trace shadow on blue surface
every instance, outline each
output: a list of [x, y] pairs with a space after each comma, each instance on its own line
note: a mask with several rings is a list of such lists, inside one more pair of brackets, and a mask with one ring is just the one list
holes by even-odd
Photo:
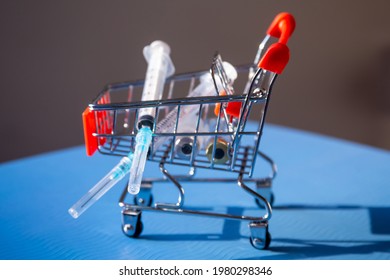
[[[384, 240], [317, 240], [283, 239], [273, 239], [274, 243], [280, 242], [287, 244], [282, 246], [272, 245], [269, 250], [276, 253], [282, 253], [281, 255], [269, 257], [248, 258], [251, 259], [302, 259], [302, 257], [309, 259], [315, 258], [334, 257], [338, 255], [352, 255], [356, 254], [363, 255], [368, 255], [377, 252], [390, 253], [390, 241]], [[365, 209], [369, 212], [371, 231], [372, 234], [383, 235], [390, 235], [390, 207], [367, 207], [356, 205], [337, 205], [333, 206], [301, 205], [288, 205], [275, 207], [273, 209], [284, 210], [343, 210], [348, 210]]]
[[371, 232], [373, 234], [377, 234], [390, 235], [390, 207], [368, 207], [356, 205], [296, 205], [287, 205], [283, 206], [277, 206], [272, 209], [279, 210], [349, 210], [364, 209], [368, 210], [370, 218]]
[[371, 224], [371, 232], [374, 234], [390, 234], [390, 207], [370, 207], [369, 209]]
[[[362, 255], [368, 255], [374, 252], [379, 252], [390, 253], [390, 241], [375, 241], [371, 240], [363, 241], [352, 241], [348, 240], [344, 241], [324, 240], [309, 240], [287, 239], [275, 239], [274, 242], [282, 242], [292, 245], [274, 246], [270, 247], [269, 251], [276, 253], [282, 253], [279, 255], [275, 255], [268, 257], [262, 256], [251, 258], [247, 258], [248, 260], [265, 259], [279, 259], [283, 260], [298, 259], [304, 258], [309, 259], [330, 257], [334, 258], [339, 255], [353, 255], [357, 254]], [[354, 259], [351, 256], [350, 259]]]
[[[338, 255], [368, 255], [374, 252], [379, 252], [390, 253], [390, 241], [384, 240], [311, 240], [283, 238], [274, 238], [269, 251], [280, 254], [266, 257], [261, 255], [257, 257], [247, 259], [300, 259], [304, 258], [309, 259], [317, 258], [334, 257]], [[371, 229], [371, 233], [377, 235], [390, 235], [390, 207], [367, 207], [356, 205], [325, 205], [321, 206], [315, 205], [285, 205], [273, 207], [276, 210], [284, 211], [295, 210], [300, 210], [304, 211], [311, 210], [351, 210], [366, 209], [369, 213]], [[184, 234], [162, 235], [148, 235], [142, 236], [139, 238], [166, 241], [211, 240], [220, 241], [235, 240], [248, 237], [240, 234], [240, 228], [239, 224], [241, 221], [225, 219], [221, 234]], [[247, 208], [239, 207], [228, 207], [227, 213], [233, 215], [242, 215]]]
[[[138, 238], [145, 239], [161, 240], [168, 241], [166, 240], [173, 241], [184, 241], [189, 240], [187, 241], [198, 240], [219, 240], [223, 241], [230, 240], [236, 240], [244, 237], [239, 232], [240, 228], [239, 223], [242, 221], [236, 220], [231, 220], [225, 219], [224, 222], [222, 232], [221, 234], [180, 234], [160, 235], [162, 234], [154, 235], [142, 235]], [[228, 207], [226, 212], [227, 214], [240, 216], [244, 214], [245, 208], [241, 207]], [[204, 208], [200, 209], [201, 208], [191, 208], [191, 210], [204, 210]]]

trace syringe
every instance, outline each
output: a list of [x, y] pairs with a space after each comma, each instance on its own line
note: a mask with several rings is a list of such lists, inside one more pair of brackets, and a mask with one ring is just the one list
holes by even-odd
[[[145, 58], [148, 62], [148, 66], [142, 95], [142, 101], [155, 100], [161, 99], [166, 78], [174, 73], [175, 69], [170, 57], [170, 49], [168, 45], [161, 41], [153, 41], [150, 45], [145, 47], [143, 51]], [[128, 192], [135, 195], [139, 192], [148, 152], [152, 137], [152, 131], [154, 124], [154, 120], [156, 113], [156, 108], [141, 108], [138, 113], [138, 123], [137, 125], [139, 130], [136, 137], [136, 144], [134, 154], [134, 159], [131, 166], [130, 176], [128, 186]]]
[[119, 163], [102, 179], [93, 187], [78, 201], [71, 207], [68, 211], [71, 216], [76, 219], [99, 199], [118, 182], [129, 172], [130, 168], [133, 159], [133, 155], [131, 152], [127, 157], [123, 157]]
[[[193, 132], [196, 128], [196, 121], [199, 117], [199, 105], [186, 105], [181, 107], [177, 128], [177, 132]], [[209, 72], [200, 76], [200, 84], [192, 90], [187, 96], [188, 97], [211, 96], [216, 95], [214, 82]], [[167, 116], [158, 123], [156, 127], [156, 133], [166, 133], [168, 132], [173, 133], [176, 125], [178, 107], [176, 107], [170, 111]], [[186, 137], [176, 137], [175, 146], [176, 155], [182, 158], [187, 158], [192, 154], [193, 141], [193, 137], [184, 136]], [[237, 72], [234, 66], [227, 62], [222, 62], [223, 66], [231, 86], [237, 77]], [[158, 148], [170, 137], [156, 137], [154, 143], [153, 150], [157, 152]], [[202, 127], [206, 126], [206, 120], [201, 120], [198, 130]], [[216, 81], [218, 86], [221, 87], [221, 82], [217, 79]], [[201, 143], [196, 143], [198, 148], [202, 146]], [[201, 139], [205, 139], [203, 136]]]

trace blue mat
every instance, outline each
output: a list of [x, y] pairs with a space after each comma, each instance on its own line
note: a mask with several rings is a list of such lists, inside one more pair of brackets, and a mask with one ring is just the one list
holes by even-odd
[[[261, 149], [274, 159], [278, 166], [278, 173], [273, 185], [275, 199], [274, 210], [269, 229], [273, 239], [269, 250], [256, 250], [250, 244], [248, 222], [196, 216], [148, 212], [143, 213], [144, 230], [138, 239], [131, 239], [122, 234], [120, 208], [117, 201], [128, 178], [120, 183], [76, 221], [66, 211], [77, 200], [118, 162], [119, 158], [100, 155], [88, 158], [81, 146], [1, 164], [0, 169], [0, 259], [140, 259], [145, 260], [168, 259], [390, 259], [390, 152], [319, 135], [267, 124], [262, 137]], [[243, 215], [260, 215], [262, 211], [251, 198], [234, 184], [221, 183], [191, 184], [183, 184], [186, 192], [185, 208]], [[155, 201], [175, 201], [176, 195], [174, 188], [168, 184], [157, 184], [152, 188]], [[145, 176], [160, 176], [157, 164], [148, 162]], [[229, 173], [199, 170], [198, 176], [236, 176]], [[257, 176], [268, 174], [268, 167], [259, 162]]]

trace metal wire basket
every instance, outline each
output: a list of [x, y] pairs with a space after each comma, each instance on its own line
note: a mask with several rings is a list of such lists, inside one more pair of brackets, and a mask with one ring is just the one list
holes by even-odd
[[[141, 213], [145, 211], [155, 211], [180, 214], [190, 214], [249, 221], [251, 243], [255, 248], [263, 249], [268, 247], [271, 239], [268, 229], [268, 222], [271, 217], [273, 196], [271, 190], [272, 181], [276, 174], [276, 166], [270, 158], [258, 150], [273, 85], [278, 74], [282, 72], [288, 61], [289, 53], [286, 43], [294, 28], [295, 22], [291, 15], [283, 13], [276, 17], [263, 41], [259, 46], [254, 63], [235, 67], [241, 78], [233, 87], [231, 80], [228, 76], [220, 55], [216, 53], [209, 71], [200, 71], [172, 76], [166, 80], [164, 94], [162, 100], [140, 101], [144, 80], [116, 83], [107, 85], [85, 111], [83, 115], [87, 153], [91, 156], [97, 149], [101, 154], [125, 156], [134, 149], [139, 120], [138, 113], [142, 108], [153, 108], [155, 113], [151, 126], [154, 135], [147, 159], [158, 163], [163, 176], [159, 178], [143, 179], [140, 193], [130, 202], [126, 202], [128, 194], [125, 188], [118, 203], [122, 209], [122, 228], [124, 233], [131, 237], [138, 237], [142, 230]], [[238, 186], [251, 195], [264, 210], [264, 214], [255, 217], [189, 210], [184, 207], [184, 196], [183, 182], [236, 182]], [[178, 191], [177, 203], [152, 203], [152, 184], [170, 182]], [[216, 178], [197, 178], [194, 171], [203, 168], [234, 173], [238, 175], [236, 179]], [[257, 158], [267, 161], [270, 167], [270, 174], [263, 178], [253, 178]], [[209, 94], [195, 96], [191, 94], [202, 82], [202, 77], [208, 77], [213, 80], [213, 88]], [[167, 166], [188, 166], [188, 173], [180, 176], [173, 175], [167, 170]], [[276, 37], [279, 41], [269, 47], [264, 55], [262, 53], [270, 37]], [[247, 182], [253, 182], [256, 189], [248, 187]]]

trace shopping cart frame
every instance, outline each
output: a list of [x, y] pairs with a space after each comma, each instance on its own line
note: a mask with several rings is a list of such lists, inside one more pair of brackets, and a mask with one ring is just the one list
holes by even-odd
[[[267, 84], [268, 88], [259, 94], [225, 95], [206, 96], [189, 98], [182, 98], [124, 103], [106, 103], [101, 101], [107, 99], [107, 95], [113, 91], [125, 88], [142, 86], [143, 81], [115, 84], [106, 87], [89, 107], [96, 114], [100, 112], [106, 112], [105, 117], [111, 119], [110, 134], [98, 132], [105, 130], [107, 124], [96, 123], [98, 133], [93, 134], [98, 139], [104, 139], [104, 143], [97, 145], [100, 153], [112, 155], [125, 155], [128, 151], [118, 152], [118, 144], [112, 144], [118, 139], [130, 137], [127, 146], [131, 146], [136, 135], [135, 122], [133, 126], [132, 133], [119, 136], [115, 134], [115, 122], [118, 110], [134, 110], [134, 114], [137, 115], [137, 110], [147, 107], [160, 108], [166, 106], [177, 108], [180, 115], [180, 106], [199, 106], [198, 126], [201, 117], [202, 106], [220, 103], [220, 112], [217, 117], [217, 123], [227, 121], [227, 113], [223, 111], [230, 102], [242, 102], [240, 117], [236, 123], [236, 128], [228, 132], [213, 132], [203, 133], [215, 138], [224, 134], [232, 137], [232, 149], [237, 152], [232, 154], [231, 163], [221, 166], [212, 162], [203, 167], [204, 159], [199, 162], [193, 156], [189, 162], [175, 162], [172, 145], [165, 146], [161, 156], [150, 156], [149, 160], [159, 162], [159, 167], [163, 178], [149, 178], [142, 181], [140, 193], [136, 195], [132, 203], [126, 202], [127, 188], [123, 191], [118, 204], [122, 209], [122, 230], [128, 237], [137, 237], [141, 234], [143, 227], [140, 214], [144, 211], [152, 211], [190, 215], [190, 214], [210, 217], [248, 221], [251, 234], [250, 241], [253, 246], [258, 249], [264, 249], [269, 246], [271, 239], [268, 228], [268, 222], [272, 215], [272, 207], [273, 195], [271, 190], [272, 182], [276, 174], [276, 166], [272, 159], [258, 150], [273, 83], [278, 75], [273, 75]], [[220, 183], [236, 183], [240, 188], [253, 197], [255, 201], [264, 211], [264, 215], [254, 216], [239, 216], [221, 213], [190, 210], [184, 207], [185, 195], [182, 183], [195, 183], [197, 182]], [[169, 182], [175, 186], [178, 192], [177, 203], [156, 203], [152, 206], [152, 197], [151, 192], [153, 184]], [[237, 173], [239, 177], [230, 179], [214, 178], [195, 178], [196, 169], [204, 167]], [[249, 132], [245, 130], [251, 103], [261, 103], [264, 107], [256, 128]], [[216, 85], [215, 79], [220, 78], [225, 91], [230, 90], [226, 81], [223, 68], [218, 69], [218, 65], [222, 65], [220, 55], [215, 55], [210, 72]], [[257, 156], [266, 161], [270, 166], [271, 174], [263, 178], [252, 178]], [[189, 91], [194, 87], [194, 81], [207, 72], [202, 71], [177, 75], [165, 81], [172, 86], [174, 82], [191, 79]], [[186, 176], [176, 176], [171, 174], [165, 165], [180, 165], [187, 166], [191, 169]], [[196, 137], [202, 134], [197, 130], [193, 133], [182, 133], [175, 131], [171, 133], [154, 133], [154, 137], [173, 137], [171, 143], [175, 143], [175, 137], [186, 136], [190, 135]], [[259, 69], [253, 74], [248, 91], [253, 93], [260, 83], [258, 76], [264, 75], [263, 69]], [[253, 145], [240, 146], [240, 137], [253, 135], [255, 139]], [[250, 72], [255, 66], [253, 64], [236, 67], [237, 71], [241, 73], [245, 71]], [[249, 187], [248, 182], [255, 183], [256, 191]], [[151, 145], [151, 155], [153, 155], [153, 145]], [[158, 110], [156, 110], [156, 121], [158, 118]], [[250, 178], [243, 178], [246, 174]], [[221, 91], [216, 87], [216, 92]], [[100, 119], [96, 115], [95, 120]]]
[[[268, 230], [268, 223], [272, 215], [273, 194], [271, 190], [272, 182], [276, 174], [276, 166], [270, 157], [258, 151], [273, 84], [286, 65], [289, 59], [289, 51], [286, 44], [295, 27], [295, 21], [289, 13], [281, 13], [276, 17], [267, 31], [267, 35], [259, 46], [254, 63], [236, 67], [238, 72], [249, 71], [248, 81], [242, 94], [236, 95], [228, 80], [219, 55], [215, 56], [210, 70], [215, 86], [215, 96], [202, 96], [183, 98], [173, 98], [172, 94], [175, 82], [190, 80], [189, 93], [194, 87], [195, 81], [207, 71], [188, 73], [174, 76], [166, 80], [168, 96], [162, 100], [134, 101], [111, 102], [111, 93], [125, 89], [129, 89], [129, 97], [133, 95], [133, 89], [143, 85], [144, 80], [111, 84], [104, 88], [83, 114], [83, 121], [91, 126], [90, 131], [85, 131], [87, 154], [91, 155], [96, 150], [103, 154], [125, 156], [134, 148], [136, 135], [139, 128], [138, 110], [145, 108], [155, 108], [155, 115], [151, 126], [153, 138], [149, 151], [148, 160], [158, 162], [163, 178], [149, 178], [142, 181], [140, 191], [131, 203], [126, 202], [128, 195], [126, 187], [119, 198], [119, 205], [122, 209], [122, 230], [128, 237], [138, 237], [143, 229], [141, 215], [143, 211], [153, 211], [178, 214], [197, 215], [219, 218], [249, 221], [251, 244], [258, 249], [266, 249], [272, 240]], [[182, 183], [193, 182], [223, 183], [234, 182], [243, 190], [254, 198], [257, 203], [266, 213], [258, 216], [241, 216], [221, 213], [192, 210], [184, 207], [184, 190]], [[154, 183], [172, 183], [178, 191], [177, 203], [156, 203], [152, 205], [152, 187]], [[186, 106], [199, 106], [195, 131], [188, 132], [177, 131], [181, 108]], [[192, 150], [189, 159], [185, 162], [177, 160], [174, 151], [176, 137], [193, 137]], [[157, 123], [161, 107], [167, 111], [175, 111], [177, 115], [174, 131], [162, 132], [157, 129]], [[220, 104], [216, 110], [215, 131], [199, 131], [200, 120], [208, 113], [203, 110], [213, 104]], [[237, 179], [213, 178], [195, 178], [197, 168], [206, 168], [237, 173]], [[270, 175], [263, 178], [252, 179], [257, 156], [266, 161], [271, 167]], [[133, 124], [124, 123], [133, 128], [123, 133], [118, 133], [116, 123], [120, 112], [128, 112], [133, 111]], [[253, 104], [263, 104], [257, 128], [248, 132], [246, 126]], [[218, 163], [216, 149], [217, 137], [226, 137], [230, 140], [227, 151], [228, 155], [227, 160]], [[208, 149], [207, 160], [205, 154], [197, 153], [197, 137], [208, 137], [214, 140], [212, 150]], [[172, 175], [167, 169], [166, 165], [182, 165], [190, 168], [187, 175]], [[168, 137], [168, 144], [154, 148], [154, 140], [160, 137]], [[271, 36], [280, 40], [268, 48], [266, 54], [262, 55], [265, 45]], [[254, 143], [250, 145], [243, 145], [242, 137], [254, 136]], [[248, 186], [248, 182], [255, 183], [256, 190]], [[223, 94], [217, 83], [217, 78], [222, 86]], [[220, 126], [225, 126], [224, 130], [220, 131]]]

